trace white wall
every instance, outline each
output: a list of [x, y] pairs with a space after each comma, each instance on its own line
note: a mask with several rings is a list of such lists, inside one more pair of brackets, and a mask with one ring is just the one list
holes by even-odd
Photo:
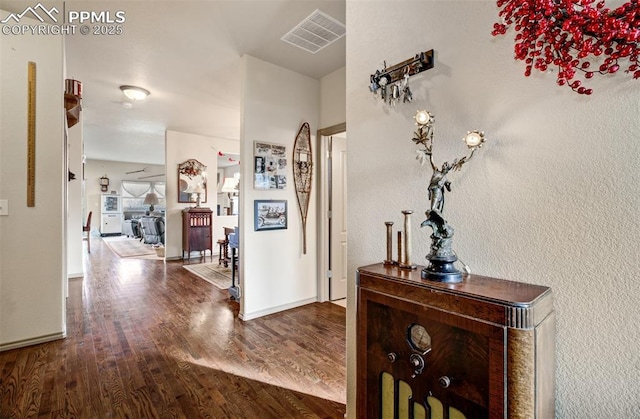
[[[638, 308], [640, 267], [637, 251], [640, 247], [640, 223], [637, 212], [640, 207], [640, 140], [640, 82], [623, 73], [590, 81], [595, 93], [587, 98], [555, 85], [555, 73], [523, 77], [524, 64], [513, 60], [513, 33], [497, 39], [489, 35], [498, 13], [494, 2], [446, 1], [363, 2], [347, 0], [347, 125], [349, 129], [349, 260], [351, 272], [362, 265], [384, 260], [384, 220], [401, 221], [401, 209], [414, 209], [413, 260], [422, 264], [429, 249], [429, 232], [418, 228], [427, 205], [427, 185], [431, 170], [417, 165], [412, 137], [416, 109], [426, 109], [435, 114], [435, 158], [440, 163], [464, 155], [462, 136], [470, 129], [484, 129], [489, 142], [460, 172], [450, 175], [453, 191], [446, 196], [445, 216], [455, 229], [454, 248], [475, 273], [553, 287], [557, 320], [556, 412], [558, 418], [615, 417], [640, 417], [640, 365]], [[369, 77], [386, 60], [389, 66], [430, 48], [435, 49], [435, 68], [410, 79], [414, 103], [389, 107], [374, 99], [368, 89]], [[355, 391], [354, 309], [348, 312], [349, 413], [353, 415]], [[349, 286], [351, 308], [354, 301], [354, 276]]]
[[[0, 89], [0, 198], [9, 200], [9, 215], [0, 217], [0, 350], [63, 337], [65, 333], [64, 299], [65, 265], [65, 192], [66, 174], [64, 162], [63, 113], [63, 69], [62, 36], [1, 35], [0, 40]], [[27, 68], [29, 60], [37, 64], [35, 207], [26, 207], [27, 163], [26, 159], [27, 119]], [[39, 23], [23, 17], [21, 24], [34, 24]], [[8, 15], [0, 10], [0, 21]]]
[[346, 108], [346, 66], [335, 71], [320, 79], [320, 101], [319, 124], [320, 129], [330, 127], [345, 122]]
[[[113, 191], [120, 195], [121, 191], [121, 184], [123, 180], [135, 181], [166, 182], [165, 167], [162, 165], [157, 165], [137, 163], [129, 163], [103, 160], [87, 159], [85, 163], [85, 189], [86, 211], [83, 215], [85, 223], [88, 212], [92, 210], [92, 235], [96, 236], [100, 234], [101, 214], [101, 195]], [[100, 178], [106, 174], [109, 179], [108, 192], [102, 192], [99, 182]], [[165, 174], [165, 175], [151, 178], [139, 179], [140, 177], [144, 177], [157, 174]], [[127, 174], [127, 172], [137, 171], [145, 168], [145, 172]]]
[[80, 277], [84, 276], [83, 257], [83, 237], [82, 227], [86, 221], [83, 216], [83, 197], [82, 193], [83, 187], [83, 171], [82, 164], [83, 144], [82, 139], [83, 133], [82, 114], [78, 123], [72, 127], [68, 129], [67, 138], [67, 158], [68, 170], [72, 172], [75, 176], [74, 180], [67, 182], [67, 275], [69, 278]]
[[[242, 68], [243, 74], [241, 146], [241, 162], [253, 162], [253, 141], [260, 141], [281, 144], [287, 147], [288, 177], [286, 190], [254, 190], [252, 180], [253, 164], [241, 164], [240, 223], [244, 227], [241, 231], [241, 283], [243, 292], [241, 300], [240, 317], [246, 320], [311, 302], [316, 300], [316, 222], [315, 199], [311, 199], [307, 223], [307, 254], [302, 254], [302, 229], [294, 185], [292, 165], [293, 144], [298, 131], [304, 122], [309, 122], [312, 135], [317, 131], [317, 121], [319, 110], [319, 81], [249, 56], [244, 56]], [[254, 199], [284, 199], [288, 201], [288, 226], [287, 230], [261, 231], [257, 232], [253, 230]]]
[[[235, 140], [217, 138], [168, 130], [166, 134], [166, 168], [167, 192], [166, 196], [167, 202], [165, 244], [165, 254], [167, 259], [182, 258], [182, 210], [195, 204], [178, 203], [177, 187], [178, 183], [177, 173], [178, 165], [189, 159], [195, 159], [207, 167], [207, 202], [200, 205], [211, 208], [215, 215], [217, 200], [216, 180], [217, 166], [217, 152], [238, 154], [240, 144]], [[213, 222], [214, 236], [222, 227]], [[218, 252], [214, 239], [214, 253]]]

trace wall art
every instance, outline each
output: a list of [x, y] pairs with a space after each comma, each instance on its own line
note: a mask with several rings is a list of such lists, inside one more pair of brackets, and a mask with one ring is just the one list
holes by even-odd
[[596, 75], [607, 76], [618, 72], [628, 74], [635, 79], [640, 79], [640, 5], [637, 0], [629, 1], [614, 8], [607, 7], [604, 0], [556, 1], [497, 0], [500, 21], [493, 24], [492, 36], [505, 35], [512, 26], [515, 32], [515, 58], [526, 63], [524, 75], [529, 77], [534, 69], [546, 74], [556, 66], [556, 83], [560, 86], [567, 86], [578, 94], [591, 95], [593, 90], [585, 86], [586, 82]]
[[303, 254], [306, 254], [306, 226], [307, 216], [311, 194], [313, 165], [309, 123], [305, 122], [299, 130], [294, 143], [293, 162], [294, 183], [302, 222], [303, 242]]
[[190, 159], [178, 165], [178, 203], [190, 203], [195, 202], [199, 199], [200, 202], [205, 203], [207, 200], [207, 191], [206, 172], [207, 166], [194, 159]]
[[287, 169], [286, 146], [282, 145], [256, 141], [254, 144], [254, 189], [264, 190], [279, 189], [279, 190], [286, 189], [287, 183]]
[[287, 229], [288, 219], [287, 200], [254, 200], [254, 231]]

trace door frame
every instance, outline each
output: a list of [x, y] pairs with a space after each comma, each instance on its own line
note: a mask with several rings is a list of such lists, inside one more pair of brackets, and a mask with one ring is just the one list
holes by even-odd
[[319, 241], [320, 245], [317, 248], [318, 271], [317, 272], [317, 293], [319, 302], [324, 302], [329, 300], [329, 280], [326, 275], [329, 269], [329, 231], [328, 212], [329, 192], [327, 175], [329, 170], [328, 163], [328, 137], [332, 135], [347, 131], [346, 122], [338, 124], [317, 130], [316, 141], [316, 148], [319, 152], [317, 177], [318, 181], [317, 203], [317, 210], [319, 215], [317, 218], [317, 228]]

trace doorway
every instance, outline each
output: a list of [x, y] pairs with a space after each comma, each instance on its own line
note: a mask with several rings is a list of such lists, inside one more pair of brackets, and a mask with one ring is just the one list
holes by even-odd
[[319, 301], [333, 301], [345, 299], [347, 292], [347, 178], [347, 142], [346, 124], [340, 124], [335, 126], [323, 129], [318, 131], [318, 137], [320, 153], [320, 207], [319, 228], [321, 245], [319, 249], [319, 282], [318, 288]]

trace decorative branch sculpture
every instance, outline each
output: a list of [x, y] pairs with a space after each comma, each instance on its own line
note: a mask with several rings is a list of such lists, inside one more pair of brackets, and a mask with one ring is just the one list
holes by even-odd
[[558, 66], [556, 83], [561, 86], [566, 85], [579, 94], [591, 95], [593, 90], [583, 85], [584, 81], [578, 80], [576, 76], [582, 72], [584, 79], [590, 79], [596, 74], [612, 74], [618, 72], [623, 64], [627, 66], [625, 72], [631, 74], [634, 79], [640, 79], [640, 5], [638, 0], [631, 0], [614, 9], [607, 8], [604, 0], [497, 0], [501, 22], [494, 23], [492, 35], [497, 36], [505, 35], [508, 28], [513, 27], [515, 32], [515, 58], [526, 62], [525, 76], [530, 76], [534, 69], [545, 72], [552, 66]]

